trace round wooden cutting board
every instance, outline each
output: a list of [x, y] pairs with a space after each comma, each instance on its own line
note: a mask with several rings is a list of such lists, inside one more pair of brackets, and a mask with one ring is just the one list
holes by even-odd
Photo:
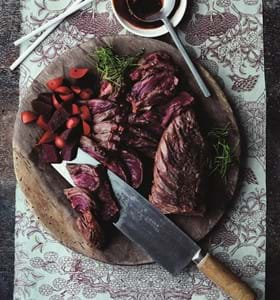
[[171, 45], [156, 40], [127, 36], [117, 36], [91, 40], [65, 53], [54, 62], [46, 67], [33, 82], [25, 97], [21, 102], [15, 125], [13, 144], [14, 164], [17, 179], [28, 201], [34, 212], [55, 238], [66, 246], [85, 255], [108, 263], [130, 265], [149, 263], [153, 261], [146, 255], [143, 250], [136, 246], [116, 230], [112, 235], [112, 239], [104, 251], [100, 251], [89, 247], [78, 230], [75, 223], [76, 215], [63, 193], [64, 188], [70, 187], [68, 183], [50, 166], [42, 168], [37, 164], [36, 157], [30, 153], [42, 131], [32, 124], [24, 127], [20, 119], [20, 111], [31, 110], [31, 101], [41, 92], [47, 92], [46, 83], [49, 79], [62, 76], [66, 77], [70, 68], [76, 66], [94, 68], [94, 64], [88, 55], [94, 53], [96, 47], [111, 45], [117, 53], [121, 55], [135, 54], [144, 48], [146, 53], [158, 50], [163, 50], [169, 53], [184, 73], [185, 87], [196, 99], [196, 110], [200, 119], [205, 126], [223, 127], [228, 124], [229, 132], [229, 142], [234, 153], [234, 161], [228, 174], [228, 179], [226, 183], [221, 181], [217, 184], [212, 185], [211, 191], [207, 192], [208, 210], [204, 217], [173, 216], [172, 220], [186, 232], [196, 240], [202, 239], [214, 226], [224, 213], [228, 203], [232, 200], [238, 182], [240, 149], [240, 138], [238, 126], [229, 103], [225, 95], [211, 75], [199, 65], [200, 72], [213, 95], [205, 100], [201, 94], [178, 51]]

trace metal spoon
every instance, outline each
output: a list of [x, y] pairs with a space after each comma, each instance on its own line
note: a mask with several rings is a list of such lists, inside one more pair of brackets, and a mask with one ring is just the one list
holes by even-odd
[[197, 70], [195, 66], [191, 60], [184, 47], [173, 27], [168, 17], [174, 9], [175, 4], [175, 0], [162, 0], [163, 4], [161, 9], [157, 13], [143, 17], [136, 15], [132, 8], [133, 6], [131, 2], [132, 0], [126, 0], [127, 5], [130, 13], [136, 18], [142, 21], [147, 22], [153, 22], [161, 20], [164, 24], [167, 29], [173, 40], [183, 57], [194, 77], [204, 96], [207, 97], [211, 96], [210, 92], [207, 87]]

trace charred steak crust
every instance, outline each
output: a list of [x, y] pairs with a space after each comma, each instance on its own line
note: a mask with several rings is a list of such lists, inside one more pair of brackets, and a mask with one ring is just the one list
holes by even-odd
[[154, 178], [150, 198], [151, 203], [158, 208], [165, 214], [203, 215], [205, 211], [204, 197], [205, 189], [205, 177], [207, 170], [207, 164], [208, 150], [205, 142], [200, 132], [199, 126], [194, 111], [190, 109], [175, 118], [166, 129], [163, 134], [158, 147], [155, 158], [154, 171]]

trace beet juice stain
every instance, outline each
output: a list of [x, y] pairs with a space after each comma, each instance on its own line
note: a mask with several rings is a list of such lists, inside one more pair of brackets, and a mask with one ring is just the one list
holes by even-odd
[[[114, 7], [119, 15], [133, 25], [137, 27], [147, 29], [156, 28], [161, 26], [164, 24], [160, 21], [152, 22], [146, 22], [142, 21], [131, 14], [129, 10], [127, 5], [126, 0], [113, 0]], [[142, 18], [153, 14], [157, 12], [161, 9], [163, 5], [163, 1], [169, 1], [167, 0], [129, 0], [130, 6], [136, 15]], [[175, 6], [170, 16], [172, 18], [179, 6], [181, 0], [176, 0]]]

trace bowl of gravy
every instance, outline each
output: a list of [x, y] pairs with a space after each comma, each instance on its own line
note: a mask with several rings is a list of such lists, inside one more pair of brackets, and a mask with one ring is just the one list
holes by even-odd
[[[129, 9], [127, 4], [127, 0], [111, 0], [112, 2], [113, 11], [117, 19], [124, 28], [130, 32], [137, 35], [145, 37], [157, 37], [163, 35], [167, 33], [167, 29], [163, 25], [162, 21], [150, 22], [152, 23], [142, 21], [132, 15]], [[154, 13], [162, 8], [162, 2], [167, 0], [131, 0], [134, 6], [134, 10], [138, 12], [138, 15], [142, 15], [142, 16]], [[173, 11], [169, 17], [174, 27], [177, 26], [182, 19], [185, 13], [187, 6], [187, 0], [176, 0], [176, 2]]]

